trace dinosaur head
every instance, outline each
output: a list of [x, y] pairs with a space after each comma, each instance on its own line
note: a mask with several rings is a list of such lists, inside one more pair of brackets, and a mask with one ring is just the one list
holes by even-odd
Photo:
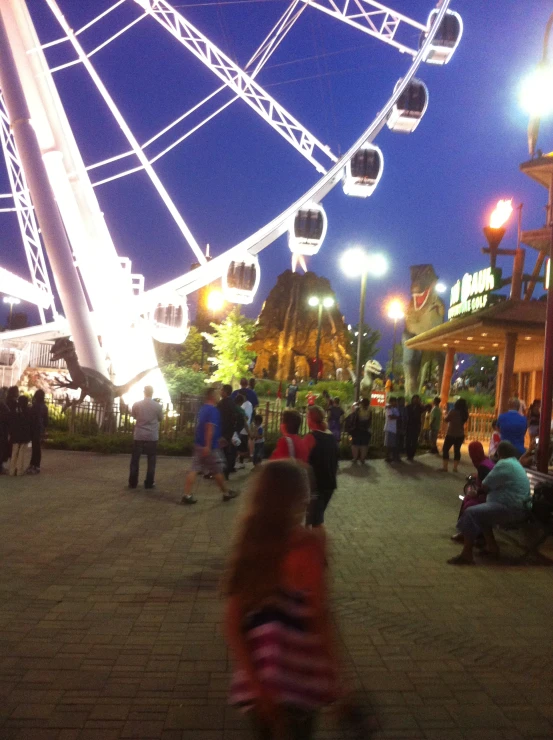
[[420, 310], [424, 307], [433, 291], [438, 279], [436, 274], [432, 265], [428, 264], [414, 265], [410, 266], [411, 276], [411, 294], [413, 298], [413, 306], [416, 311]]
[[369, 373], [375, 376], [381, 375], [383, 369], [381, 365], [376, 359], [371, 359], [367, 361], [364, 369], [365, 373]]
[[76, 357], [74, 345], [69, 337], [63, 337], [55, 340], [53, 345], [50, 351], [52, 360], [56, 361], [59, 360], [66, 360], [74, 355]]

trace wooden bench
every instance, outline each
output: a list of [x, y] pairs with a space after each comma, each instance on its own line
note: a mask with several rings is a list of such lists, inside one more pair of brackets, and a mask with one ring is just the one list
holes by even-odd
[[[546, 541], [549, 537], [553, 537], [553, 516], [550, 517], [548, 521], [539, 521], [533, 514], [531, 510], [529, 510], [527, 519], [516, 525], [511, 525], [500, 529], [505, 532], [524, 529], [530, 527], [541, 530], [541, 534], [536, 539], [530, 546], [524, 546], [516, 539], [507, 535], [508, 539], [519, 547], [523, 547], [524, 551], [518, 561], [522, 561], [531, 555], [537, 556], [552, 565], [552, 561], [539, 553], [539, 549]], [[540, 483], [550, 483], [553, 487], [553, 475], [539, 472], [533, 469], [526, 469], [526, 473], [530, 484], [530, 494], [533, 498], [535, 487]]]

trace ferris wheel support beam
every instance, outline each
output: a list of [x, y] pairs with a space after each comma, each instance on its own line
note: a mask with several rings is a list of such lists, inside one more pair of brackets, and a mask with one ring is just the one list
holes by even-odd
[[50, 311], [52, 320], [56, 321], [57, 315], [54, 298], [44, 256], [37, 223], [27, 183], [10, 125], [10, 121], [3, 96], [0, 91], [0, 135], [2, 148], [7, 166], [8, 174], [18, 221], [33, 285], [42, 298], [42, 302], [37, 303], [41, 323], [46, 323], [45, 308]]
[[414, 57], [418, 52], [396, 40], [395, 36], [401, 25], [407, 25], [422, 32], [427, 32], [427, 27], [373, 0], [300, 0], [305, 4], [323, 12], [396, 48], [402, 53], [406, 53]]
[[117, 107], [113, 99], [83, 49], [75, 34], [67, 22], [55, 0], [46, 0], [49, 7], [69, 39], [80, 60], [90, 76], [131, 147], [138, 159], [187, 242], [193, 251], [200, 264], [204, 264], [206, 260], [205, 256], [193, 235], [143, 151], [127, 123]]
[[413, 60], [408, 72], [404, 75], [387, 102], [370, 125], [332, 168], [300, 198], [274, 219], [256, 232], [205, 265], [144, 293], [140, 300], [150, 300], [170, 289], [181, 295], [187, 295], [221, 277], [228, 266], [229, 261], [234, 258], [241, 259], [245, 250], [255, 256], [286, 232], [290, 221], [300, 208], [309, 202], [319, 203], [341, 180], [346, 164], [365, 143], [372, 143], [386, 123], [389, 114], [395, 104], [414, 77], [432, 43], [433, 39], [448, 8], [450, 0], [443, 0], [438, 12], [421, 48]]
[[323, 154], [333, 162], [337, 161], [330, 148], [319, 141], [296, 119], [290, 114], [249, 75], [236, 65], [203, 34], [177, 11], [165, 0], [133, 0], [139, 5], [203, 63], [273, 128], [308, 160], [319, 172], [324, 173], [327, 169], [313, 156], [316, 150]]
[[92, 323], [85, 296], [73, 259], [71, 248], [48, 176], [36, 133], [31, 122], [31, 117], [4, 22], [7, 0], [0, 0], [0, 82], [9, 116], [10, 125], [24, 169], [32, 199], [41, 228], [46, 250], [56, 279], [60, 299], [70, 325], [78, 355], [83, 366], [93, 369], [105, 376], [106, 369], [102, 352]]

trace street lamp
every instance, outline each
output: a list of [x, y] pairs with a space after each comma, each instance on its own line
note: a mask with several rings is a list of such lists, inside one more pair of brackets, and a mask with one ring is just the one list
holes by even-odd
[[398, 299], [393, 299], [388, 305], [387, 312], [388, 318], [392, 319], [394, 323], [392, 356], [391, 377], [393, 383], [394, 378], [395, 360], [397, 321], [403, 319], [405, 315], [403, 303]]
[[322, 316], [323, 308], [329, 309], [333, 307], [335, 303], [333, 296], [310, 296], [308, 300], [309, 307], [318, 307], [318, 315], [317, 336], [316, 343], [315, 364], [317, 376], [317, 380], [319, 376], [319, 360], [321, 336]]
[[[530, 82], [526, 80], [524, 100], [530, 116], [528, 131], [528, 142], [530, 157], [534, 159], [541, 117], [553, 111], [553, 68], [548, 59], [548, 48], [553, 22], [553, 14], [551, 14], [546, 24], [544, 37], [542, 58]], [[553, 291], [549, 289], [547, 295], [547, 302], [544, 349], [544, 364], [542, 378], [542, 393], [539, 432], [539, 442], [537, 454], [537, 470], [548, 473], [550, 443], [553, 387], [552, 386], [553, 360]], [[548, 217], [550, 232], [550, 264], [553, 257], [553, 180], [550, 184]]]
[[438, 282], [435, 287], [436, 291], [441, 294], [445, 293], [447, 289], [447, 285], [442, 282]]
[[355, 400], [359, 402], [360, 394], [361, 372], [361, 352], [366, 296], [366, 281], [369, 274], [373, 277], [381, 277], [387, 272], [388, 266], [388, 261], [384, 255], [377, 253], [367, 253], [360, 248], [350, 248], [342, 256], [340, 261], [341, 269], [347, 277], [355, 278], [360, 277], [361, 281], [359, 316], [359, 328], [357, 340], [356, 378], [355, 395]]
[[3, 298], [3, 304], [9, 304], [10, 308], [9, 309], [8, 330], [12, 328], [12, 320], [13, 306], [21, 303], [20, 299], [12, 296], [7, 296]]

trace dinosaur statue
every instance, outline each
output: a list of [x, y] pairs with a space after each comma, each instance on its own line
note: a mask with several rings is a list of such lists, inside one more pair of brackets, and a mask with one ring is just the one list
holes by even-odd
[[115, 386], [110, 380], [94, 369], [82, 367], [79, 363], [74, 344], [68, 337], [56, 339], [50, 351], [51, 356], [54, 361], [64, 360], [71, 378], [70, 382], [57, 378], [58, 387], [76, 390], [81, 390], [81, 395], [75, 403], [81, 403], [88, 396], [95, 401], [104, 405], [108, 408], [112, 406], [114, 399], [127, 393], [131, 387], [149, 373], [150, 369], [143, 371], [123, 385]]
[[429, 363], [436, 361], [441, 376], [445, 359], [444, 353], [408, 349], [405, 345], [405, 341], [442, 323], [444, 319], [445, 305], [436, 292], [435, 288], [438, 278], [432, 265], [428, 264], [411, 266], [411, 292], [412, 300], [406, 312], [405, 323], [405, 330], [403, 334], [403, 362], [405, 378], [405, 392], [407, 396], [418, 393], [428, 370]]
[[381, 376], [383, 368], [377, 360], [372, 359], [367, 361], [364, 367], [364, 374], [360, 384], [361, 394], [364, 397], [370, 397], [370, 396], [374, 382], [377, 377]]

